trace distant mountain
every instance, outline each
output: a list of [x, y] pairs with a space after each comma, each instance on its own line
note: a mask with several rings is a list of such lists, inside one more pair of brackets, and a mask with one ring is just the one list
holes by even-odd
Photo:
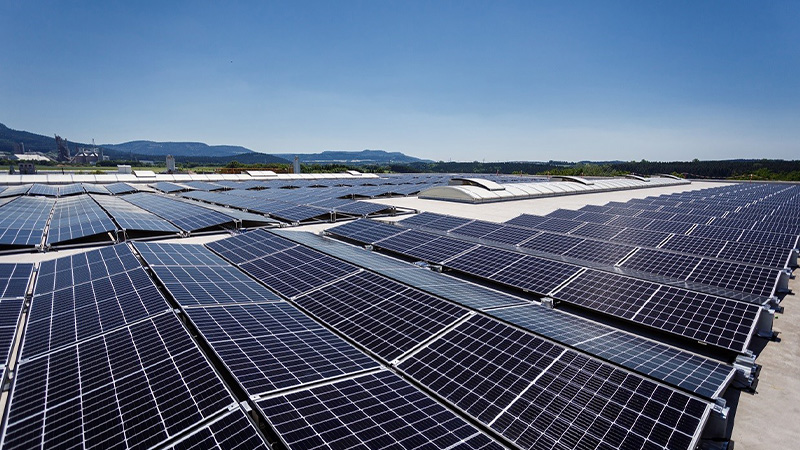
[[255, 153], [254, 151], [244, 147], [238, 146], [226, 146], [222, 145], [210, 146], [204, 143], [194, 142], [163, 142], [143, 141], [133, 141], [120, 144], [103, 144], [103, 148], [109, 148], [117, 151], [121, 153], [131, 153], [140, 155], [161, 156], [171, 155], [176, 156], [221, 157], [250, 153]]
[[387, 152], [383, 150], [364, 150], [360, 151], [324, 151], [321, 153], [283, 153], [274, 155], [293, 161], [295, 156], [299, 156], [300, 162], [308, 164], [320, 163], [323, 164], [338, 163], [347, 164], [387, 164], [392, 163], [396, 164], [420, 162], [430, 162], [430, 160], [425, 160], [406, 155], [400, 152]]
[[[234, 160], [247, 164], [255, 163], [274, 164], [288, 164], [289, 161], [269, 154], [259, 153], [241, 146], [210, 146], [204, 143], [184, 142], [172, 142], [134, 141], [121, 144], [105, 144], [97, 146], [103, 149], [104, 154], [116, 160], [163, 160], [164, 156], [170, 154], [177, 157], [179, 161], [187, 162], [224, 164]], [[18, 150], [19, 144], [23, 144], [26, 151], [46, 153], [57, 153], [57, 146], [54, 138], [25, 131], [13, 130], [0, 123], [0, 152], [12, 153]], [[69, 141], [70, 151], [75, 151], [77, 147], [89, 147], [89, 144]]]

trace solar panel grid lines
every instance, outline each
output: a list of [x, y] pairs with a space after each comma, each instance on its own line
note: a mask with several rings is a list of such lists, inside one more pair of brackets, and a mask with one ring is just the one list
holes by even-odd
[[231, 406], [235, 401], [173, 313], [166, 313], [36, 358], [20, 361], [10, 398], [10, 410], [3, 436], [3, 448], [67, 447], [104, 448], [123, 446], [130, 448], [147, 448], [181, 434], [185, 430]]
[[152, 242], [134, 242], [133, 245], [136, 250], [145, 260], [151, 266], [157, 265], [168, 266], [190, 266], [194, 267], [203, 266], [222, 266], [227, 267], [231, 264], [200, 244], [183, 244]]
[[102, 208], [87, 194], [57, 200], [55, 204], [45, 240], [48, 245], [54, 245], [65, 244], [79, 239], [116, 231], [116, 225]]
[[248, 304], [186, 309], [186, 313], [214, 351], [251, 397], [264, 395], [268, 393], [378, 368], [377, 362], [286, 303]]
[[7, 298], [24, 297], [33, 271], [34, 265], [29, 263], [0, 263], [0, 298]]
[[549, 338], [602, 359], [709, 399], [719, 396], [730, 381], [735, 371], [731, 366], [673, 347], [557, 310], [537, 305], [530, 305], [496, 309], [488, 311], [489, 315], [541, 336]]
[[234, 220], [231, 216], [194, 204], [186, 203], [164, 195], [139, 192], [122, 196], [121, 198], [139, 207], [155, 214], [169, 221], [178, 227], [188, 232], [199, 231], [212, 228], [218, 228], [232, 224]]
[[210, 249], [229, 261], [237, 265], [255, 260], [264, 257], [272, 256], [276, 253], [292, 248], [297, 247], [297, 244], [282, 238], [280, 238], [262, 229], [258, 229], [249, 232], [243, 233], [221, 240], [205, 244]]
[[703, 260], [687, 278], [687, 281], [695, 282], [719, 287], [730, 290], [752, 294], [767, 298], [775, 294], [778, 282], [781, 275], [779, 270], [755, 267], [739, 264], [713, 260]]
[[226, 450], [230, 449], [249, 450], [266, 449], [270, 448], [251, 422], [239, 407], [213, 421], [207, 425], [182, 438], [173, 444], [167, 446], [164, 450]]
[[22, 196], [3, 205], [0, 209], [0, 246], [19, 247], [34, 247], [41, 244], [44, 230], [47, 224], [56, 200], [52, 198], [31, 196]]
[[271, 289], [287, 298], [291, 298], [341, 278], [349, 276], [361, 270], [357, 267], [334, 258], [301, 246], [294, 246], [261, 258], [239, 264], [239, 267], [250, 275], [266, 285]]
[[386, 361], [394, 360], [454, 322], [467, 313], [463, 308], [370, 272], [361, 272], [329, 285], [323, 290], [316, 290], [297, 297], [294, 301], [305, 310]]
[[137, 230], [158, 234], [163, 233], [173, 233], [177, 234], [182, 231], [166, 220], [160, 217], [123, 200], [115, 196], [102, 196], [92, 195], [91, 197], [111, 216], [118, 225], [120, 229], [127, 232]]
[[0, 298], [0, 375], [5, 375], [4, 371], [8, 365], [12, 354], [13, 346], [15, 341], [20, 320], [25, 302], [24, 298]]
[[[621, 411], [634, 416], [642, 413], [640, 395], [645, 399], [652, 398], [654, 391], [659, 391], [661, 408], [651, 414], [650, 421], [627, 427], [638, 432], [643, 441], [649, 439], [662, 448], [689, 448], [691, 439], [700, 433], [708, 407], [707, 403], [561, 347], [488, 318], [476, 316], [437, 340], [400, 366], [401, 370], [453, 404], [523, 448], [533, 448], [548, 443], [547, 448], [559, 447], [555, 444], [560, 441], [564, 448], [596, 448], [605, 438], [613, 441], [614, 437], [606, 437], [605, 432]], [[664, 421], [659, 415], [674, 394], [674, 413], [693, 418], [682, 422], [681, 435], [671, 447], [668, 443], [672, 433], [654, 433], [656, 423]], [[589, 426], [602, 418], [609, 422], [606, 430]], [[550, 371], [559, 371], [564, 377], [560, 386]], [[547, 402], [560, 403], [544, 412], [541, 406]], [[690, 402], [692, 406], [691, 412], [677, 407]], [[547, 415], [547, 420], [530, 420], [541, 414]], [[611, 401], [613, 405], [605, 415], [603, 405], [608, 406]], [[677, 420], [671, 424], [673, 430], [679, 425]], [[577, 436], [569, 431], [578, 429]], [[527, 415], [538, 410], [536, 415]], [[553, 427], [559, 421], [561, 426]]]
[[627, 319], [633, 319], [636, 315], [658, 289], [660, 285], [618, 275], [588, 269], [550, 295], [556, 299]]
[[40, 294], [71, 287], [99, 279], [141, 268], [140, 262], [128, 247], [124, 243], [85, 252], [41, 262], [38, 269], [35, 286], [34, 295]]
[[643, 272], [655, 274], [676, 279], [686, 279], [694, 269], [704, 259], [694, 256], [663, 252], [652, 249], [641, 248], [619, 265], [622, 267], [627, 268]]
[[259, 401], [257, 405], [278, 433], [283, 442], [288, 448], [305, 450], [346, 448], [359, 450], [420, 448], [450, 450], [484, 449], [499, 450], [503, 447], [471, 425], [402, 379], [388, 371], [379, 372]]
[[663, 286], [637, 315], [635, 319], [644, 324], [723, 348], [738, 352], [745, 352], [757, 325], [758, 317], [763, 311], [759, 305], [750, 304], [717, 296], [705, 294], [668, 286]]

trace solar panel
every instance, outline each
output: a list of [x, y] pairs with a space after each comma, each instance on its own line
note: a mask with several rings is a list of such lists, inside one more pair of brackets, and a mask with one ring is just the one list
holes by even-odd
[[36, 183], [31, 186], [31, 188], [27, 191], [27, 195], [33, 195], [54, 197], [58, 197], [58, 187], [50, 185]]
[[165, 300], [143, 269], [139, 267], [130, 271], [95, 279], [59, 290], [34, 295], [32, 301], [22, 349], [22, 356], [28, 358], [108, 331], [143, 318], [165, 311], [169, 308]]
[[449, 303], [376, 274], [361, 272], [327, 286], [324, 290], [313, 291], [297, 298], [296, 302], [331, 327], [338, 330], [389, 362], [393, 360], [454, 322], [467, 312], [460, 307]]
[[150, 267], [161, 282], [180, 305], [185, 307], [234, 303], [270, 302], [281, 300], [278, 296], [244, 274], [238, 269], [232, 266], [177, 266], [173, 265], [167, 266], [155, 265]]
[[448, 267], [476, 276], [488, 278], [505, 267], [523, 259], [525, 255], [515, 252], [484, 246], [479, 246], [458, 257], [448, 261]]
[[[647, 440], [666, 448], [689, 448], [701, 431], [708, 404], [682, 393], [631, 374], [485, 317], [474, 316], [400, 365], [400, 369], [453, 404], [523, 448], [598, 448], [603, 443], [613, 445], [638, 443], [641, 449]], [[607, 434], [615, 425], [622, 430], [621, 441], [616, 441], [617, 436]], [[675, 421], [669, 423], [664, 415], [670, 405]], [[669, 431], [655, 429], [657, 424]]]
[[557, 209], [546, 215], [547, 219], [548, 218], [574, 219], [584, 213], [584, 211], [580, 211], [563, 209]]
[[115, 195], [127, 194], [128, 193], [137, 192], [138, 189], [126, 183], [119, 182], [121, 183], [114, 183], [105, 185], [106, 189], [111, 193]]
[[585, 261], [589, 261], [597, 263], [613, 265], [635, 249], [635, 247], [626, 245], [590, 240], [584, 240], [562, 254], [564, 256], [576, 258]]
[[467, 219], [427, 212], [422, 213], [403, 220], [399, 222], [402, 225], [412, 227], [421, 227], [436, 230], [446, 231], [469, 223], [472, 219]]
[[310, 206], [297, 205], [269, 212], [270, 216], [278, 219], [294, 223], [311, 220], [323, 220], [327, 221], [331, 220], [331, 211], [327, 209]]
[[10, 408], [2, 443], [4, 449], [54, 448], [59, 447], [110, 448], [114, 447], [149, 448], [178, 435], [201, 421], [219, 413], [235, 402], [176, 317], [170, 312], [34, 359], [22, 360], [18, 366], [10, 399]]
[[457, 235], [479, 238], [489, 234], [495, 231], [501, 230], [505, 228], [505, 226], [491, 222], [478, 220], [470, 222], [451, 230], [450, 232]]
[[106, 187], [105, 185], [101, 185], [89, 183], [80, 183], [84, 191], [91, 194], [110, 195], [111, 193]]
[[46, 241], [50, 245], [64, 245], [76, 241], [92, 237], [107, 241], [112, 240], [108, 233], [116, 231], [116, 226], [103, 209], [87, 194], [68, 198], [60, 198], [54, 206]]
[[445, 237], [440, 237], [415, 230], [411, 230], [408, 233], [400, 234], [377, 243], [379, 247], [400, 252], [406, 255], [428, 261], [440, 263], [446, 260], [475, 247], [475, 244]]
[[210, 182], [200, 181], [190, 181], [181, 184], [196, 189], [204, 191], [211, 191], [224, 190], [229, 188], [222, 185]]
[[703, 258], [693, 256], [662, 252], [657, 250], [645, 249], [640, 249], [621, 264], [621, 267], [677, 279], [685, 279]]
[[707, 225], [699, 225], [693, 229], [690, 234], [692, 236], [709, 238], [723, 240], [737, 241], [744, 231], [732, 228], [719, 227]]
[[767, 267], [782, 268], [786, 266], [789, 254], [789, 251], [777, 247], [763, 246], [765, 245], [734, 242], [727, 242], [725, 246], [718, 255], [719, 258], [739, 262]]
[[257, 405], [278, 433], [287, 448], [308, 450], [342, 448], [354, 449], [403, 448], [419, 448], [464, 450], [469, 449], [484, 449], [499, 450], [503, 448], [477, 429], [397, 376], [386, 370], [363, 376], [259, 401]]
[[520, 244], [520, 247], [542, 252], [556, 254], [562, 254], [585, 240], [582, 238], [558, 234], [548, 232], [544, 232], [534, 237], [527, 241]]
[[42, 262], [39, 267], [34, 294], [40, 294], [71, 287], [97, 279], [133, 270], [141, 269], [141, 265], [138, 260], [126, 245], [119, 244], [95, 250], [76, 254]]
[[291, 306], [285, 303], [231, 306], [187, 309], [187, 313], [200, 332], [247, 392], [251, 396], [354, 373], [379, 367], [376, 362]]
[[356, 267], [328, 256], [303, 247], [294, 247], [251, 261], [241, 264], [240, 267], [246, 272], [280, 294], [290, 298], [297, 295], [358, 271]]
[[350, 215], [365, 216], [378, 213], [390, 211], [393, 207], [382, 204], [360, 201], [353, 201], [340, 205], [333, 208], [337, 213], [350, 214]]
[[264, 440], [242, 410], [238, 408], [207, 425], [184, 439], [167, 448], [174, 450], [224, 450], [231, 449], [244, 450], [269, 449]]
[[760, 306], [700, 293], [693, 292], [683, 289], [663, 286], [637, 315], [635, 320], [648, 325], [714, 345], [740, 352], [745, 351], [761, 310]]
[[277, 252], [290, 248], [295, 247], [297, 244], [269, 233], [264, 230], [256, 230], [206, 244], [207, 247], [223, 257], [236, 264], [271, 255]]
[[687, 281], [691, 281], [716, 286], [735, 291], [748, 293], [766, 297], [772, 296], [775, 292], [776, 285], [781, 272], [777, 270], [743, 265], [715, 260], [703, 260], [687, 278]]
[[52, 209], [55, 203], [54, 199], [39, 197], [31, 197], [25, 196], [16, 199], [0, 207], [0, 246], [19, 247], [30, 247], [39, 245], [42, 239], [43, 231], [46, 225]]
[[570, 233], [572, 235], [607, 240], [614, 240], [614, 236], [626, 229], [623, 227], [618, 227], [610, 225], [587, 223]]
[[406, 231], [405, 229], [399, 227], [370, 220], [359, 219], [355, 221], [349, 222], [326, 230], [326, 233], [346, 238], [357, 240], [370, 244]]
[[23, 263], [0, 263], [0, 298], [5, 298], [24, 297], [26, 293], [27, 287], [33, 268], [33, 264]]
[[650, 230], [671, 233], [678, 234], [683, 234], [688, 232], [695, 225], [688, 223], [682, 223], [659, 220], [655, 220], [644, 228], [647, 230]]
[[150, 212], [144, 210], [117, 197], [107, 196], [93, 196], [92, 197], [119, 225], [125, 232], [135, 237], [134, 233], [139, 232], [144, 232], [148, 235], [173, 234], [177, 234], [182, 231], [166, 220]]
[[628, 228], [613, 237], [614, 242], [623, 243], [647, 247], [655, 247], [665, 240], [667, 238], [672, 234], [649, 230], [641, 230], [633, 228]]
[[661, 248], [668, 250], [700, 256], [716, 257], [725, 245], [726, 241], [717, 240], [705, 238], [686, 235], [675, 235], [660, 247]]
[[285, 232], [281, 230], [274, 230], [273, 232], [318, 250], [398, 281], [411, 285], [426, 292], [445, 298], [463, 305], [477, 309], [514, 305], [527, 301], [517, 297], [478, 285], [459, 280], [377, 253], [329, 239], [307, 232]]
[[511, 245], [517, 245], [540, 233], [534, 230], [513, 226], [506, 226], [496, 231], [488, 234], [482, 238], [489, 241]]
[[23, 298], [0, 298], [0, 375], [4, 375], [3, 372], [9, 361], [14, 340], [17, 334], [17, 330], [19, 321], [25, 301]]
[[632, 319], [659, 287], [659, 285], [627, 277], [593, 270], [589, 270], [573, 280], [554, 294], [554, 298], [626, 319]]
[[134, 246], [136, 249], [150, 266], [158, 265], [179, 266], [220, 266], [229, 267], [230, 263], [221, 258], [217, 255], [201, 245], [148, 242], [135, 242]]
[[190, 187], [185, 185], [168, 182], [158, 182], [147, 185], [155, 189], [165, 193], [171, 193], [184, 191], [192, 189]]
[[[607, 223], [609, 225], [632, 228], [639, 229], [643, 230], [649, 225], [655, 222], [653, 219], [642, 218], [640, 217], [620, 216], [612, 220]], [[666, 231], [667, 233], [672, 232], [670, 231]]]
[[233, 217], [193, 204], [186, 203], [166, 196], [147, 193], [127, 194], [121, 198], [143, 209], [153, 213], [169, 221], [178, 227], [186, 231], [200, 231], [208, 229], [219, 228], [233, 223]]
[[[523, 448], [552, 448], [560, 445], [566, 448], [621, 448], [656, 448], [679, 449], [692, 448], [699, 439], [710, 405], [685, 394], [577, 354], [567, 352], [546, 371], [491, 425]], [[564, 411], [555, 418], [552, 411]]]
[[605, 360], [609, 361], [709, 399], [717, 397], [727, 385], [735, 372], [732, 367], [683, 350], [618, 330], [614, 328], [556, 310], [537, 305], [530, 305], [492, 310], [491, 315], [540, 335], [550, 338]]
[[83, 186], [77, 183], [76, 184], [72, 184], [58, 187], [58, 196], [61, 197], [78, 194], [82, 194], [85, 192]]
[[744, 230], [738, 240], [739, 242], [748, 243], [760, 244], [775, 247], [789, 249], [797, 248], [798, 242], [798, 235], [789, 235], [756, 230]]
[[30, 184], [21, 185], [11, 186], [6, 187], [4, 191], [0, 192], [0, 197], [9, 197], [27, 194], [26, 193], [30, 190], [31, 186]]
[[574, 220], [562, 219], [556, 218], [552, 218], [535, 225], [536, 229], [546, 231], [550, 231], [564, 233], [568, 233], [574, 230], [585, 222], [581, 222]]

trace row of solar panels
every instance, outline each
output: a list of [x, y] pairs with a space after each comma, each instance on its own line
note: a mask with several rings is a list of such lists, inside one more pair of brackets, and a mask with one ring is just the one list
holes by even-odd
[[83, 244], [89, 242], [112, 242], [119, 240], [118, 233], [126, 238], [154, 237], [234, 228], [238, 226], [251, 226], [278, 225], [281, 221], [295, 223], [322, 220], [331, 221], [337, 218], [392, 213], [394, 209], [386, 206], [346, 200], [322, 202], [314, 206], [299, 205], [283, 202], [269, 202], [269, 207], [263, 202], [246, 209], [259, 213], [241, 211], [242, 205], [231, 208], [168, 196], [138, 192], [119, 196], [84, 194], [67, 197], [18, 196], [0, 201], [0, 249], [13, 250], [29, 248]]
[[[751, 257], [758, 249], [764, 258], [759, 262], [784, 268], [790, 259], [796, 259], [796, 251], [752, 245], [746, 247], [751, 253], [744, 253], [744, 248], [730, 245], [725, 260], [691, 255], [692, 249], [709, 245], [705, 242], [693, 241], [697, 246], [665, 247], [663, 242], [653, 247], [645, 245], [652, 235], [644, 230], [628, 230], [620, 240], [615, 239], [621, 232], [602, 238], [603, 226], [595, 223], [572, 220], [565, 226], [565, 219], [526, 215], [511, 220], [509, 225], [429, 213], [423, 213], [398, 223], [403, 226], [424, 229], [432, 232], [516, 250], [611, 272], [623, 273], [659, 282], [681, 283], [698, 291], [722, 295], [757, 303], [765, 303], [779, 291], [788, 288], [788, 274], [779, 269], [754, 265]], [[746, 254], [745, 262], [731, 262]], [[540, 219], [538, 226], [533, 218]], [[550, 231], [557, 227], [561, 232]], [[633, 245], [635, 239], [641, 244]], [[525, 225], [515, 225], [524, 221]]]
[[[208, 245], [340, 334], [333, 333], [201, 246], [136, 243], [135, 247], [186, 318], [217, 369], [229, 374], [245, 397], [226, 389], [128, 246], [120, 245], [45, 262], [40, 266], [9, 403], [2, 448], [148, 446], [186, 448], [232, 448], [242, 441], [255, 448], [264, 443], [236, 402], [243, 401], [254, 408], [288, 448], [502, 448], [495, 440], [521, 448], [562, 446], [568, 448], [624, 447], [691, 448], [697, 441], [712, 408], [708, 401], [606, 362], [616, 350], [620, 364], [702, 395], [718, 393], [731, 376], [731, 367], [623, 333], [618, 344], [587, 352], [609, 355], [601, 360], [574, 349], [608, 333], [586, 334], [564, 345], [434, 296], [261, 230]], [[515, 320], [535, 323], [536, 314], [581, 321], [533, 304]], [[628, 341], [650, 351], [642, 362], [619, 350]], [[477, 427], [451, 411], [450, 407], [478, 422]], [[424, 393], [407, 380], [426, 387]]]
[[0, 187], [0, 198], [22, 195], [57, 197], [62, 197], [87, 193], [93, 194], [110, 195], [117, 195], [125, 193], [136, 192], [136, 188], [126, 183], [97, 184], [87, 183], [76, 183], [65, 185], [52, 185], [35, 183], [33, 184], [26, 184], [7, 187]]
[[[268, 231], [256, 231], [207, 245], [212, 249], [301, 308], [368, 351], [386, 364], [393, 366], [472, 418], [522, 448], [553, 445], [556, 441], [569, 448], [595, 447], [602, 444], [642, 446], [647, 441], [653, 446], [684, 448], [692, 442], [690, 429], [656, 432], [654, 423], [643, 424], [643, 428], [631, 423], [613, 425], [616, 414], [603, 409], [598, 382], [614, 375], [602, 371], [613, 367], [558, 344], [529, 334], [484, 315], [474, 313], [425, 292], [287, 240], [270, 235]], [[572, 430], [535, 423], [536, 412], [557, 422], [572, 425]], [[585, 410], [587, 421], [580, 420], [577, 415], [591, 395], [597, 395], [598, 404]], [[636, 392], [626, 391], [631, 397], [614, 405], [634, 409]], [[591, 428], [590, 423], [598, 420], [609, 429]], [[566, 411], [556, 405], [572, 405]]]
[[757, 328], [762, 332], [771, 332], [771, 325], [759, 324], [759, 318], [770, 315], [758, 305], [598, 270], [555, 260], [485, 245], [469, 241], [386, 224], [371, 220], [359, 220], [326, 230], [330, 234], [397, 253], [412, 258], [429, 262], [476, 277], [562, 301], [638, 324], [733, 351], [744, 352]]

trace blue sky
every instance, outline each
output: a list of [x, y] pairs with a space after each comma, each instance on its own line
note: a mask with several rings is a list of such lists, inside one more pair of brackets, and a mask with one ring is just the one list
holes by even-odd
[[10, 127], [45, 134], [58, 133], [73, 141], [115, 143], [141, 139], [239, 145], [267, 153], [336, 150], [384, 149], [436, 160], [669, 160], [745, 158], [800, 158], [800, 2], [678, 1], [581, 2], [497, 1], [302, 1], [268, 2], [26, 1], [0, 1], [0, 121]]

